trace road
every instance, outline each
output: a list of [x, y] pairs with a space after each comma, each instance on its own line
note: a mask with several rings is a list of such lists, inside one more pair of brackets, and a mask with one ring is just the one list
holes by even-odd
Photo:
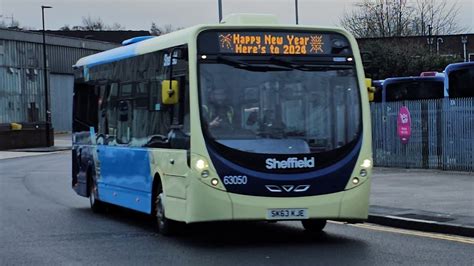
[[474, 239], [401, 230], [367, 224], [354, 226], [337, 223], [329, 223], [324, 234], [316, 237], [305, 234], [300, 224], [295, 222], [265, 223], [220, 223], [198, 224], [186, 227], [184, 232], [174, 238], [164, 237], [155, 233], [149, 216], [113, 207], [105, 214], [94, 214], [90, 211], [87, 199], [77, 196], [70, 187], [70, 152], [61, 152], [47, 155], [0, 160], [0, 265], [77, 265], [88, 264], [111, 265], [269, 265], [433, 265], [474, 265]]

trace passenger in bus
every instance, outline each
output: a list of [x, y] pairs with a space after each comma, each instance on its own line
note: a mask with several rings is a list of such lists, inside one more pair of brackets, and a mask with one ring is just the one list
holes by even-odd
[[208, 123], [208, 128], [225, 129], [233, 129], [234, 111], [230, 104], [226, 93], [224, 89], [215, 89], [210, 95], [210, 106], [203, 106], [204, 114]]

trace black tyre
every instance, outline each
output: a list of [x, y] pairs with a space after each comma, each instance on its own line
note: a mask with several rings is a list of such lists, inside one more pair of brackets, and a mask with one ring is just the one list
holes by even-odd
[[89, 198], [90, 206], [93, 212], [96, 213], [103, 213], [105, 210], [105, 204], [99, 200], [97, 198], [97, 186], [95, 180], [94, 182], [92, 178], [90, 178], [88, 183], [89, 191]]
[[160, 190], [155, 194], [157, 194], [155, 202], [155, 211], [156, 225], [157, 231], [161, 234], [165, 236], [170, 236], [175, 234], [176, 232], [177, 222], [166, 218], [166, 215], [164, 206], [163, 201], [164, 197], [163, 193], [160, 188]]
[[321, 233], [323, 230], [327, 222], [326, 220], [310, 219], [308, 220], [303, 220], [301, 221], [303, 226], [305, 230], [311, 233]]

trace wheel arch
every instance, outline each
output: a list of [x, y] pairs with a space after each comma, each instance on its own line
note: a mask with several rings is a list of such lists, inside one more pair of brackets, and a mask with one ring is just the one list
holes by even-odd
[[154, 216], [155, 215], [156, 209], [156, 197], [158, 196], [157, 194], [161, 188], [161, 191], [163, 191], [163, 183], [161, 177], [161, 176], [157, 171], [154, 175], [152, 185], [152, 193], [151, 202], [152, 200], [151, 208], [151, 212]]
[[95, 182], [94, 177], [95, 174], [94, 167], [93, 163], [90, 161], [87, 162], [86, 173], [85, 171], [86, 176], [86, 180], [87, 196], [88, 198], [90, 195], [90, 182]]

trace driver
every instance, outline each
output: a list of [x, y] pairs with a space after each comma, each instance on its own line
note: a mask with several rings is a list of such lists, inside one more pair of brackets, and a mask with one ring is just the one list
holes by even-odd
[[203, 106], [204, 112], [207, 119], [209, 128], [232, 129], [233, 127], [234, 112], [232, 107], [230, 106], [226, 91], [223, 89], [215, 89], [210, 96], [209, 106]]

